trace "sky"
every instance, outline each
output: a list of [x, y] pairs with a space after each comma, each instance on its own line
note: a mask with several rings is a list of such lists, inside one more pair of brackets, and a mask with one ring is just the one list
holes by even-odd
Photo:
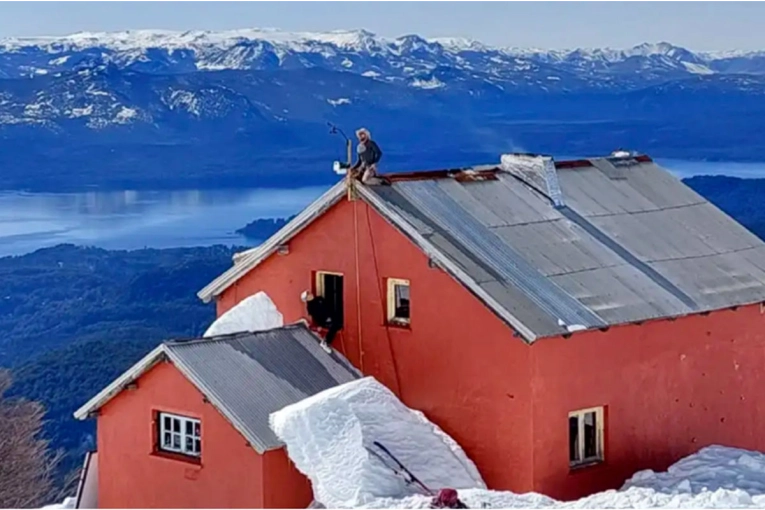
[[277, 28], [292, 31], [319, 31], [362, 28], [383, 36], [394, 37], [411, 33], [427, 37], [452, 36], [472, 38], [493, 46], [531, 47], [557, 49], [580, 47], [601, 47], [626, 48], [645, 42], [668, 42], [694, 50], [765, 50], [765, 31], [761, 28], [765, 15], [765, 2], [61, 2], [0, 2], [0, 37], [17, 36], [62, 35], [82, 31], [111, 31], [131, 29], [214, 30], [257, 27]]

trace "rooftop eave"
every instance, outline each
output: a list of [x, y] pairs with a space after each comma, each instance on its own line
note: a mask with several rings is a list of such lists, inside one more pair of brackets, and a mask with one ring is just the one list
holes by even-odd
[[334, 205], [344, 196], [346, 188], [344, 180], [338, 182], [320, 197], [297, 215], [287, 224], [264, 243], [257, 247], [234, 255], [234, 265], [197, 293], [198, 297], [204, 302], [208, 303], [218, 296], [243, 276], [276, 251], [282, 245], [300, 232], [328, 209]]

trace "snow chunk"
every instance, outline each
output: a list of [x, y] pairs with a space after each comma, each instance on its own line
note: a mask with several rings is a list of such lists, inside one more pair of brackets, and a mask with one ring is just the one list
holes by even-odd
[[122, 124], [128, 123], [137, 117], [138, 113], [135, 109], [129, 108], [122, 106], [120, 110], [115, 117], [115, 122]]
[[74, 509], [75, 507], [76, 501], [74, 497], [67, 497], [62, 501], [64, 502], [44, 506], [41, 508], [46, 509]]
[[330, 105], [335, 106], [346, 104], [351, 104], [351, 100], [347, 98], [340, 98], [338, 99], [327, 99], [327, 101]]
[[373, 78], [381, 76], [381, 74], [375, 71], [369, 70], [370, 71], [366, 71], [361, 74], [362, 76], [367, 77]]
[[278, 310], [273, 302], [266, 293], [261, 291], [245, 299], [216, 319], [203, 335], [205, 337], [242, 332], [253, 332], [277, 328], [283, 326], [283, 316]]
[[353, 66], [353, 62], [350, 59], [346, 58], [341, 62], [342, 67], [349, 68]]
[[388, 389], [370, 376], [325, 391], [273, 413], [270, 418], [272, 431], [286, 444], [288, 454], [297, 468], [311, 480], [316, 499], [329, 508], [350, 507], [372, 503], [378, 498], [401, 498], [415, 493], [414, 487], [409, 487], [365, 447], [376, 450], [373, 441], [378, 441], [387, 448], [430, 489], [436, 490], [443, 487], [464, 488], [486, 488], [477, 469], [458, 444], [420, 412], [408, 408]]

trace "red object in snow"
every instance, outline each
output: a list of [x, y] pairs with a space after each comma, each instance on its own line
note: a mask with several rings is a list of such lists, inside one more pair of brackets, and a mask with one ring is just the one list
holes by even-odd
[[439, 489], [438, 495], [433, 498], [430, 507], [433, 508], [440, 508], [463, 509], [468, 507], [459, 500], [457, 491], [450, 488]]

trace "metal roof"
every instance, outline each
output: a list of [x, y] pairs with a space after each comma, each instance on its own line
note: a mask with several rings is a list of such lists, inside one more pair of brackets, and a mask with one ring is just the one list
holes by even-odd
[[173, 363], [176, 367], [251, 444], [260, 453], [283, 446], [269, 427], [269, 414], [329, 388], [360, 378], [361, 374], [340, 353], [327, 354], [319, 345], [319, 339], [303, 325], [293, 325], [272, 330], [179, 342], [165, 342], [75, 413], [76, 418], [83, 419], [114, 397], [125, 385], [139, 377], [164, 357]]
[[404, 221], [429, 245], [461, 270], [463, 283], [475, 290], [479, 288], [513, 319], [509, 321], [527, 340], [566, 333], [574, 329], [585, 329], [695, 313], [765, 300], [765, 246], [763, 242], [648, 158], [599, 158], [557, 169], [547, 161], [521, 158], [522, 165], [504, 164], [496, 179], [470, 181], [447, 178], [392, 181], [389, 186], [365, 187], [363, 195], [374, 195], [399, 222]]

